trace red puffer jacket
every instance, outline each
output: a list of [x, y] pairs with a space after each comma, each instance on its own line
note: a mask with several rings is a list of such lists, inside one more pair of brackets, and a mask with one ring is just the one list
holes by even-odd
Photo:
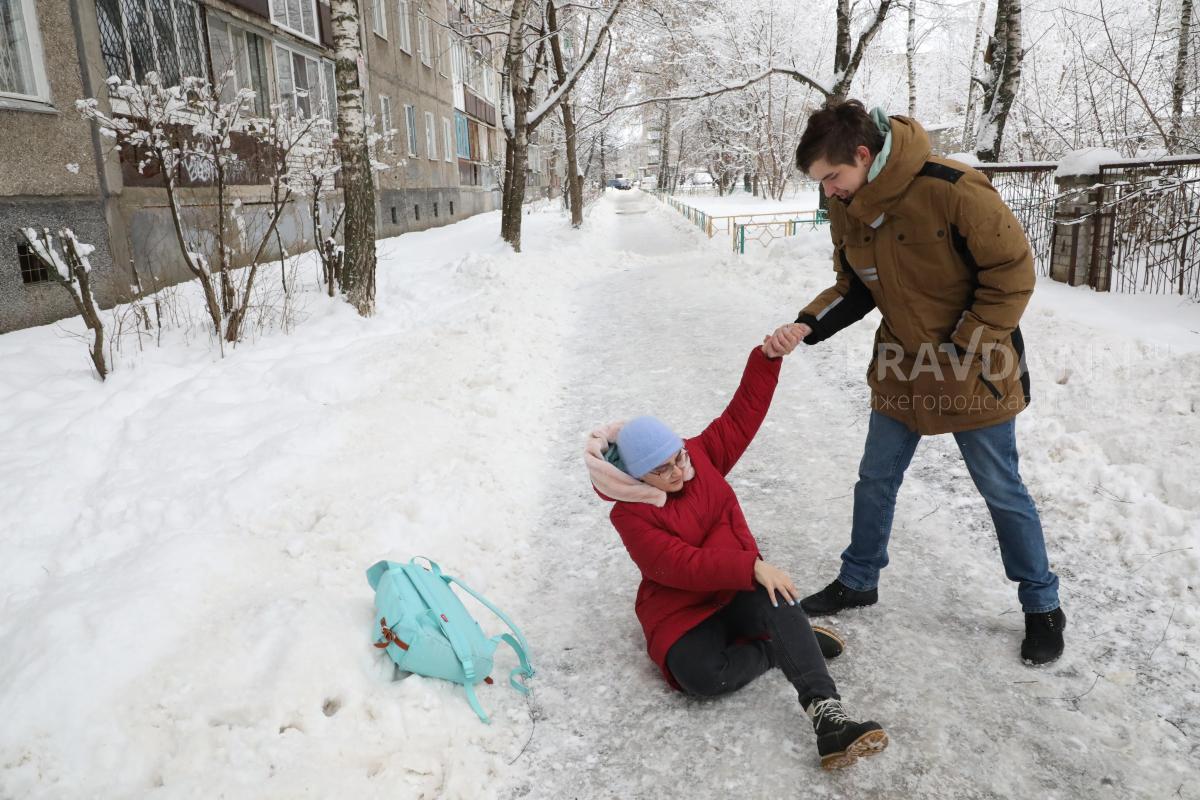
[[616, 501], [609, 517], [643, 576], [637, 594], [635, 611], [643, 627], [649, 654], [674, 688], [679, 688], [665, 663], [668, 650], [684, 634], [731, 600], [736, 592], [754, 590], [753, 570], [759, 551], [736, 496], [725, 478], [753, 439], [768, 411], [778, 380], [781, 359], [768, 359], [757, 346], [750, 355], [739, 386], [725, 411], [699, 435], [684, 442], [696, 475], [678, 492], [669, 496], [664, 506]]

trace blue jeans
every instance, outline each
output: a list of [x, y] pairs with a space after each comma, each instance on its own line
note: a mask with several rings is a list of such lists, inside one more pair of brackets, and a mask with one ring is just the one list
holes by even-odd
[[[997, 534], [1002, 561], [1007, 577], [1018, 584], [1018, 598], [1025, 613], [1045, 612], [1058, 608], [1058, 577], [1050, 570], [1039, 514], [1019, 475], [1014, 420], [979, 429], [953, 434], [972, 479], [988, 506]], [[881, 570], [888, 564], [887, 546], [890, 536], [897, 493], [921, 436], [895, 420], [873, 410], [855, 489], [851, 543], [842, 554], [843, 565], [838, 580], [848, 587], [860, 591], [876, 588]]]

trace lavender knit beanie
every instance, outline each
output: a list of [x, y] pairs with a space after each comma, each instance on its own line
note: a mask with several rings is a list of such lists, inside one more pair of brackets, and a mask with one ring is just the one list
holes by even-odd
[[659, 419], [651, 416], [641, 416], [630, 420], [622, 427], [617, 436], [617, 447], [626, 472], [636, 479], [642, 479], [647, 473], [671, 459], [682, 448], [683, 443], [679, 436]]

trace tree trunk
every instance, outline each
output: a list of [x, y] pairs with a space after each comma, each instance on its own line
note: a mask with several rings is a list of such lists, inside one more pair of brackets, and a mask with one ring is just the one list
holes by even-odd
[[[564, 99], [561, 104], [561, 112], [565, 136], [565, 143], [567, 162], [567, 189], [566, 194], [571, 212], [571, 225], [577, 229], [583, 222], [583, 194], [582, 177], [579, 170], [577, 152], [576, 129], [571, 103]], [[557, 78], [556, 86], [565, 83], [567, 79], [560, 39], [557, 12], [554, 2], [550, 1], [547, 6], [547, 17], [551, 31], [555, 32], [551, 38], [552, 55]]]
[[984, 16], [987, 0], [979, 0], [973, 49], [969, 66], [969, 86], [966, 105], [966, 112], [961, 147], [964, 152], [970, 151], [974, 146], [975, 121], [974, 116], [974, 98], [976, 87], [975, 70], [980, 58], [982, 44]]
[[510, 11], [508, 36], [504, 60], [501, 100], [509, 113], [503, 114], [506, 143], [506, 172], [502, 205], [501, 236], [515, 251], [520, 252], [521, 217], [526, 185], [526, 169], [528, 140], [527, 119], [529, 98], [524, 73], [524, 42], [525, 18], [530, 0], [514, 0]]
[[976, 157], [983, 162], [994, 162], [999, 158], [1005, 124], [1019, 86], [1022, 60], [1024, 53], [1021, 47], [1021, 0], [998, 0], [995, 34], [989, 48], [993, 77], [984, 98], [984, 110], [977, 135]]
[[344, 253], [342, 287], [348, 300], [362, 316], [370, 316], [374, 310], [376, 259], [375, 245], [376, 207], [373, 177], [366, 135], [362, 86], [359, 65], [362, 54], [360, 41], [358, 12], [355, 0], [331, 0], [332, 29], [336, 56], [335, 67], [338, 106], [337, 113], [338, 142], [344, 198]]
[[843, 101], [847, 96], [866, 49], [880, 29], [890, 8], [891, 0], [881, 0], [875, 16], [860, 36], [852, 52], [850, 29], [852, 8], [849, 0], [838, 0], [835, 12], [836, 18], [836, 38], [834, 60], [834, 71], [832, 91], [827, 97], [827, 101]]
[[524, 114], [521, 113], [522, 121], [521, 135], [519, 139], [505, 138], [509, 155], [506, 160], [509, 164], [511, 176], [506, 178], [507, 193], [503, 203], [501, 233], [502, 238], [512, 246], [515, 252], [520, 252], [522, 214], [527, 182], [528, 143], [524, 133]]
[[672, 191], [669, 163], [671, 120], [671, 111], [669, 102], [663, 105], [663, 114], [660, 135], [660, 173], [663, 179], [660, 184], [660, 188], [668, 192]]
[[[602, 131], [599, 136], [600, 164], [600, 184], [602, 192], [607, 189], [607, 169], [606, 152], [605, 133]], [[660, 182], [659, 189], [663, 188]], [[661, 176], [661, 164], [660, 166], [660, 178]]]
[[906, 53], [908, 88], [908, 114], [909, 118], [915, 118], [917, 98], [915, 62], [916, 36], [916, 16], [917, 0], [908, 0], [908, 9]]
[[1183, 102], [1189, 53], [1189, 41], [1193, 9], [1193, 0], [1182, 0], [1181, 4], [1179, 38], [1172, 90], [1172, 114], [1167, 145], [1169, 152], [1178, 152], [1181, 146], [1181, 126], [1183, 111]]

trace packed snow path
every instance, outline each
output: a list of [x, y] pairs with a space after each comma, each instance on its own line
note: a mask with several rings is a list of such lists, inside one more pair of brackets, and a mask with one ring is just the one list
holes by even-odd
[[[1194, 588], [1200, 564], [1200, 307], [1174, 298], [1101, 295], [1040, 280], [1024, 322], [1035, 402], [1018, 420], [1023, 474], [1041, 509], [1069, 620], [1067, 655], [1049, 669], [1026, 669], [1016, 658], [1023, 620], [1001, 568], [990, 523], [949, 436], [923, 441], [899, 498], [893, 548], [876, 607], [835, 619], [849, 649], [831, 668], [851, 709], [882, 721], [893, 738], [888, 752], [843, 774], [823, 774], [792, 690], [774, 673], [726, 699], [697, 703], [669, 690], [648, 658], [632, 606], [639, 576], [587, 482], [580, 455], [586, 433], [601, 422], [651, 411], [691, 436], [725, 407], [750, 349], [831, 280], [829, 233], [817, 230], [738, 257], [641, 192], [608, 192], [575, 231], [557, 206], [528, 211], [520, 255], [499, 241], [496, 212], [379, 243], [378, 314], [367, 320], [321, 291], [310, 255], [292, 261], [296, 326], [287, 334], [250, 325], [255, 338], [218, 356], [194, 282], [161, 294], [172, 324], [159, 337], [127, 338], [104, 385], [91, 377], [78, 318], [0, 338], [0, 798], [570, 798], [1127, 798], [1200, 800], [1200, 613]], [[808, 591], [832, 579], [849, 530], [850, 496], [866, 424], [865, 367], [876, 317], [788, 358], [769, 418], [731, 477], [765, 554]], [[511, 654], [498, 654], [495, 686], [479, 688], [493, 724], [481, 725], [455, 684], [396, 675], [370, 641], [376, 624], [363, 571], [377, 559], [431, 555], [505, 608], [527, 632], [537, 673], [529, 700], [504, 687]], [[260, 272], [261, 308], [278, 308], [278, 270]], [[489, 634], [499, 624], [478, 608]]]
[[[637, 192], [615, 196], [614, 258], [628, 267], [580, 288], [570, 333], [564, 426], [555, 436], [558, 460], [547, 475], [545, 514], [538, 528], [539, 611], [527, 615], [527, 634], [540, 645], [533, 739], [519, 766], [514, 794], [540, 798], [639, 797], [1153, 798], [1198, 797], [1196, 660], [1162, 652], [1149, 656], [1168, 621], [1151, 578], [1120, 575], [1080, 530], [1073, 547], [1060, 536], [1074, 499], [1047, 497], [1047, 486], [1030, 485], [1042, 509], [1069, 619], [1067, 654], [1050, 668], [1030, 669], [1016, 658], [1024, 624], [1013, 589], [1003, 575], [992, 526], [950, 436], [924, 439], [899, 498], [891, 555], [876, 607], [838, 617], [831, 623], [848, 638], [848, 650], [830, 668], [852, 710], [883, 722], [893, 741], [886, 753], [842, 774], [820, 773], [813, 736], [783, 675], [771, 672], [734, 696], [698, 703], [670, 690], [647, 656], [632, 604], [639, 575], [607, 519], [608, 506], [591, 493], [579, 470], [581, 433], [612, 419], [654, 412], [689, 437], [720, 412], [736, 386], [747, 352], [777, 323], [785, 322], [807, 298], [781, 295], [770, 272], [743, 279], [718, 274], [736, 263], [698, 270], [712, 255], [689, 231], [664, 226], [651, 200]], [[791, 571], [802, 592], [818, 589], [834, 576], [849, 530], [850, 497], [866, 427], [865, 349], [829, 344], [789, 356], [770, 416], [731, 479], [767, 559]]]

